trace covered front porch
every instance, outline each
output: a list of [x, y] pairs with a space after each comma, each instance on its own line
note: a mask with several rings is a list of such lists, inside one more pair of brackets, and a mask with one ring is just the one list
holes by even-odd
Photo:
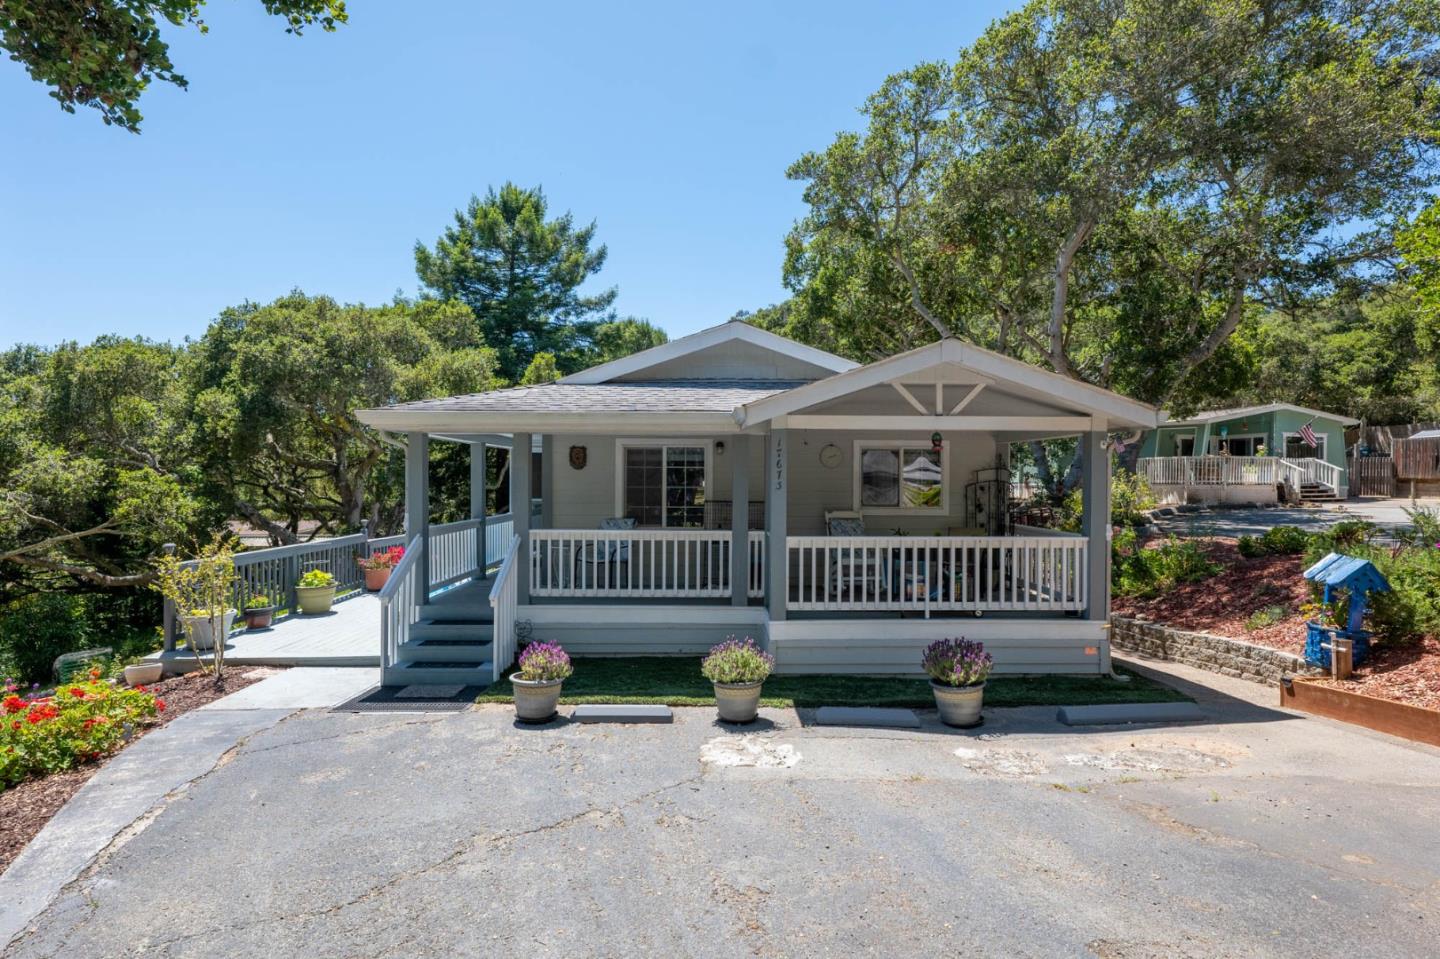
[[[429, 443], [502, 435], [515, 450], [539, 449], [539, 457], [511, 457], [509, 489], [537, 492], [533, 510], [512, 508], [513, 532], [493, 573], [456, 567], [452, 587], [472, 598], [442, 618], [423, 562], [399, 568], [382, 598], [382, 661], [388, 682], [461, 681], [461, 660], [438, 657], [463, 648], [467, 629], [488, 642], [484, 667], [498, 679], [527, 639], [557, 641], [578, 655], [691, 654], [733, 635], [750, 635], [769, 647], [781, 672], [917, 673], [924, 644], [960, 634], [987, 642], [1001, 671], [1107, 673], [1110, 428], [1133, 428], [1149, 409], [1089, 386], [1053, 375], [949, 340], [908, 354], [811, 381], [672, 380], [628, 382], [614, 391], [583, 391], [585, 375], [545, 386], [366, 412], [368, 422], [403, 436], [407, 449], [408, 558], [434, 552], [426, 503]], [[1009, 453], [1013, 443], [1077, 435], [1082, 449], [1083, 523], [1078, 534], [1014, 525], [1009, 512]], [[624, 411], [554, 410], [557, 397], [633, 403]]]

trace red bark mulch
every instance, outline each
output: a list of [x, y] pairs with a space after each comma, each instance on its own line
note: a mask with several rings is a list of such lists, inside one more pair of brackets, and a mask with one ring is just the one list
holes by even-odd
[[[1225, 568], [1218, 575], [1196, 583], [1182, 583], [1147, 598], [1117, 597], [1112, 606], [1118, 616], [1141, 616], [1163, 625], [1228, 637], [1298, 654], [1303, 650], [1306, 627], [1298, 607], [1312, 599], [1311, 589], [1301, 576], [1305, 564], [1300, 556], [1269, 556], [1250, 558], [1240, 556], [1234, 540], [1218, 538], [1204, 542], [1205, 553]], [[1430, 637], [1405, 645], [1376, 642], [1368, 659], [1339, 688], [1424, 707], [1440, 709], [1440, 637]], [[1254, 629], [1246, 625], [1253, 614], [1273, 606], [1284, 606], [1287, 615], [1272, 625]]]
[[[111, 757], [107, 756], [98, 761], [37, 779], [32, 779], [0, 792], [0, 873], [4, 872], [28, 843], [58, 811]], [[208, 674], [197, 672], [167, 678], [146, 688], [165, 701], [165, 709], [154, 722], [139, 729], [132, 743], [147, 733], [198, 707], [253, 684], [276, 671], [232, 668], [228, 671], [224, 688], [216, 688]]]

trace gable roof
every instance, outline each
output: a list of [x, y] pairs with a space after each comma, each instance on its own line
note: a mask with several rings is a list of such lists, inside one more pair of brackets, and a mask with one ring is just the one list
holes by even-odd
[[1346, 426], [1354, 426], [1359, 424], [1359, 420], [1341, 415], [1285, 403], [1274, 402], [1261, 405], [1205, 411], [1184, 419], [1167, 421], [1162, 424], [1166, 428], [1178, 426], [1193, 426], [1280, 411], [1288, 411], [1307, 416], [1322, 418], [1340, 423]]
[[958, 365], [978, 375], [983, 381], [1017, 387], [1108, 420], [1114, 427], [1155, 428], [1161, 415], [1154, 407], [1104, 389], [956, 339], [946, 339], [774, 395], [753, 401], [736, 410], [736, 420], [743, 427], [756, 425], [872, 386], [886, 384], [942, 364]]
[[563, 384], [595, 384], [602, 383], [699, 352], [723, 343], [739, 340], [833, 373], [854, 369], [860, 365], [855, 362], [758, 328], [742, 321], [730, 321], [637, 353], [566, 376], [557, 381]]

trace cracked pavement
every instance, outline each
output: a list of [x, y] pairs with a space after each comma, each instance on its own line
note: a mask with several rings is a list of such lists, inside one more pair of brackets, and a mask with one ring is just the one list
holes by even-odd
[[3, 954], [6, 959], [55, 956], [272, 957], [505, 956], [909, 956], [951, 951], [971, 956], [1433, 956], [1440, 925], [1440, 751], [1219, 696], [1201, 703], [1221, 720], [1201, 726], [1084, 731], [1055, 726], [1051, 709], [994, 710], [979, 733], [948, 731], [929, 718], [920, 732], [806, 727], [792, 710], [766, 710], [756, 732], [720, 727], [709, 709], [678, 710], [674, 726], [516, 726], [503, 706], [433, 716], [302, 712], [248, 739], [220, 765], [144, 817], [132, 837], [84, 872]]

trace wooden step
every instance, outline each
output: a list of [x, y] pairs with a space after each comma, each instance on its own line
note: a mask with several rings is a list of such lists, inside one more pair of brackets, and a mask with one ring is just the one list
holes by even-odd
[[490, 661], [492, 645], [488, 640], [480, 642], [467, 640], [421, 638], [407, 641], [399, 647], [399, 658], [413, 662], [451, 662], [480, 663]]
[[470, 621], [432, 621], [423, 619], [410, 627], [410, 635], [412, 639], [424, 638], [449, 639], [473, 642], [488, 642], [493, 639], [494, 627], [491, 623]]
[[464, 685], [487, 686], [492, 683], [492, 667], [490, 662], [437, 661], [418, 662], [411, 660], [402, 660], [386, 671], [383, 682], [387, 686], [460, 684]]

